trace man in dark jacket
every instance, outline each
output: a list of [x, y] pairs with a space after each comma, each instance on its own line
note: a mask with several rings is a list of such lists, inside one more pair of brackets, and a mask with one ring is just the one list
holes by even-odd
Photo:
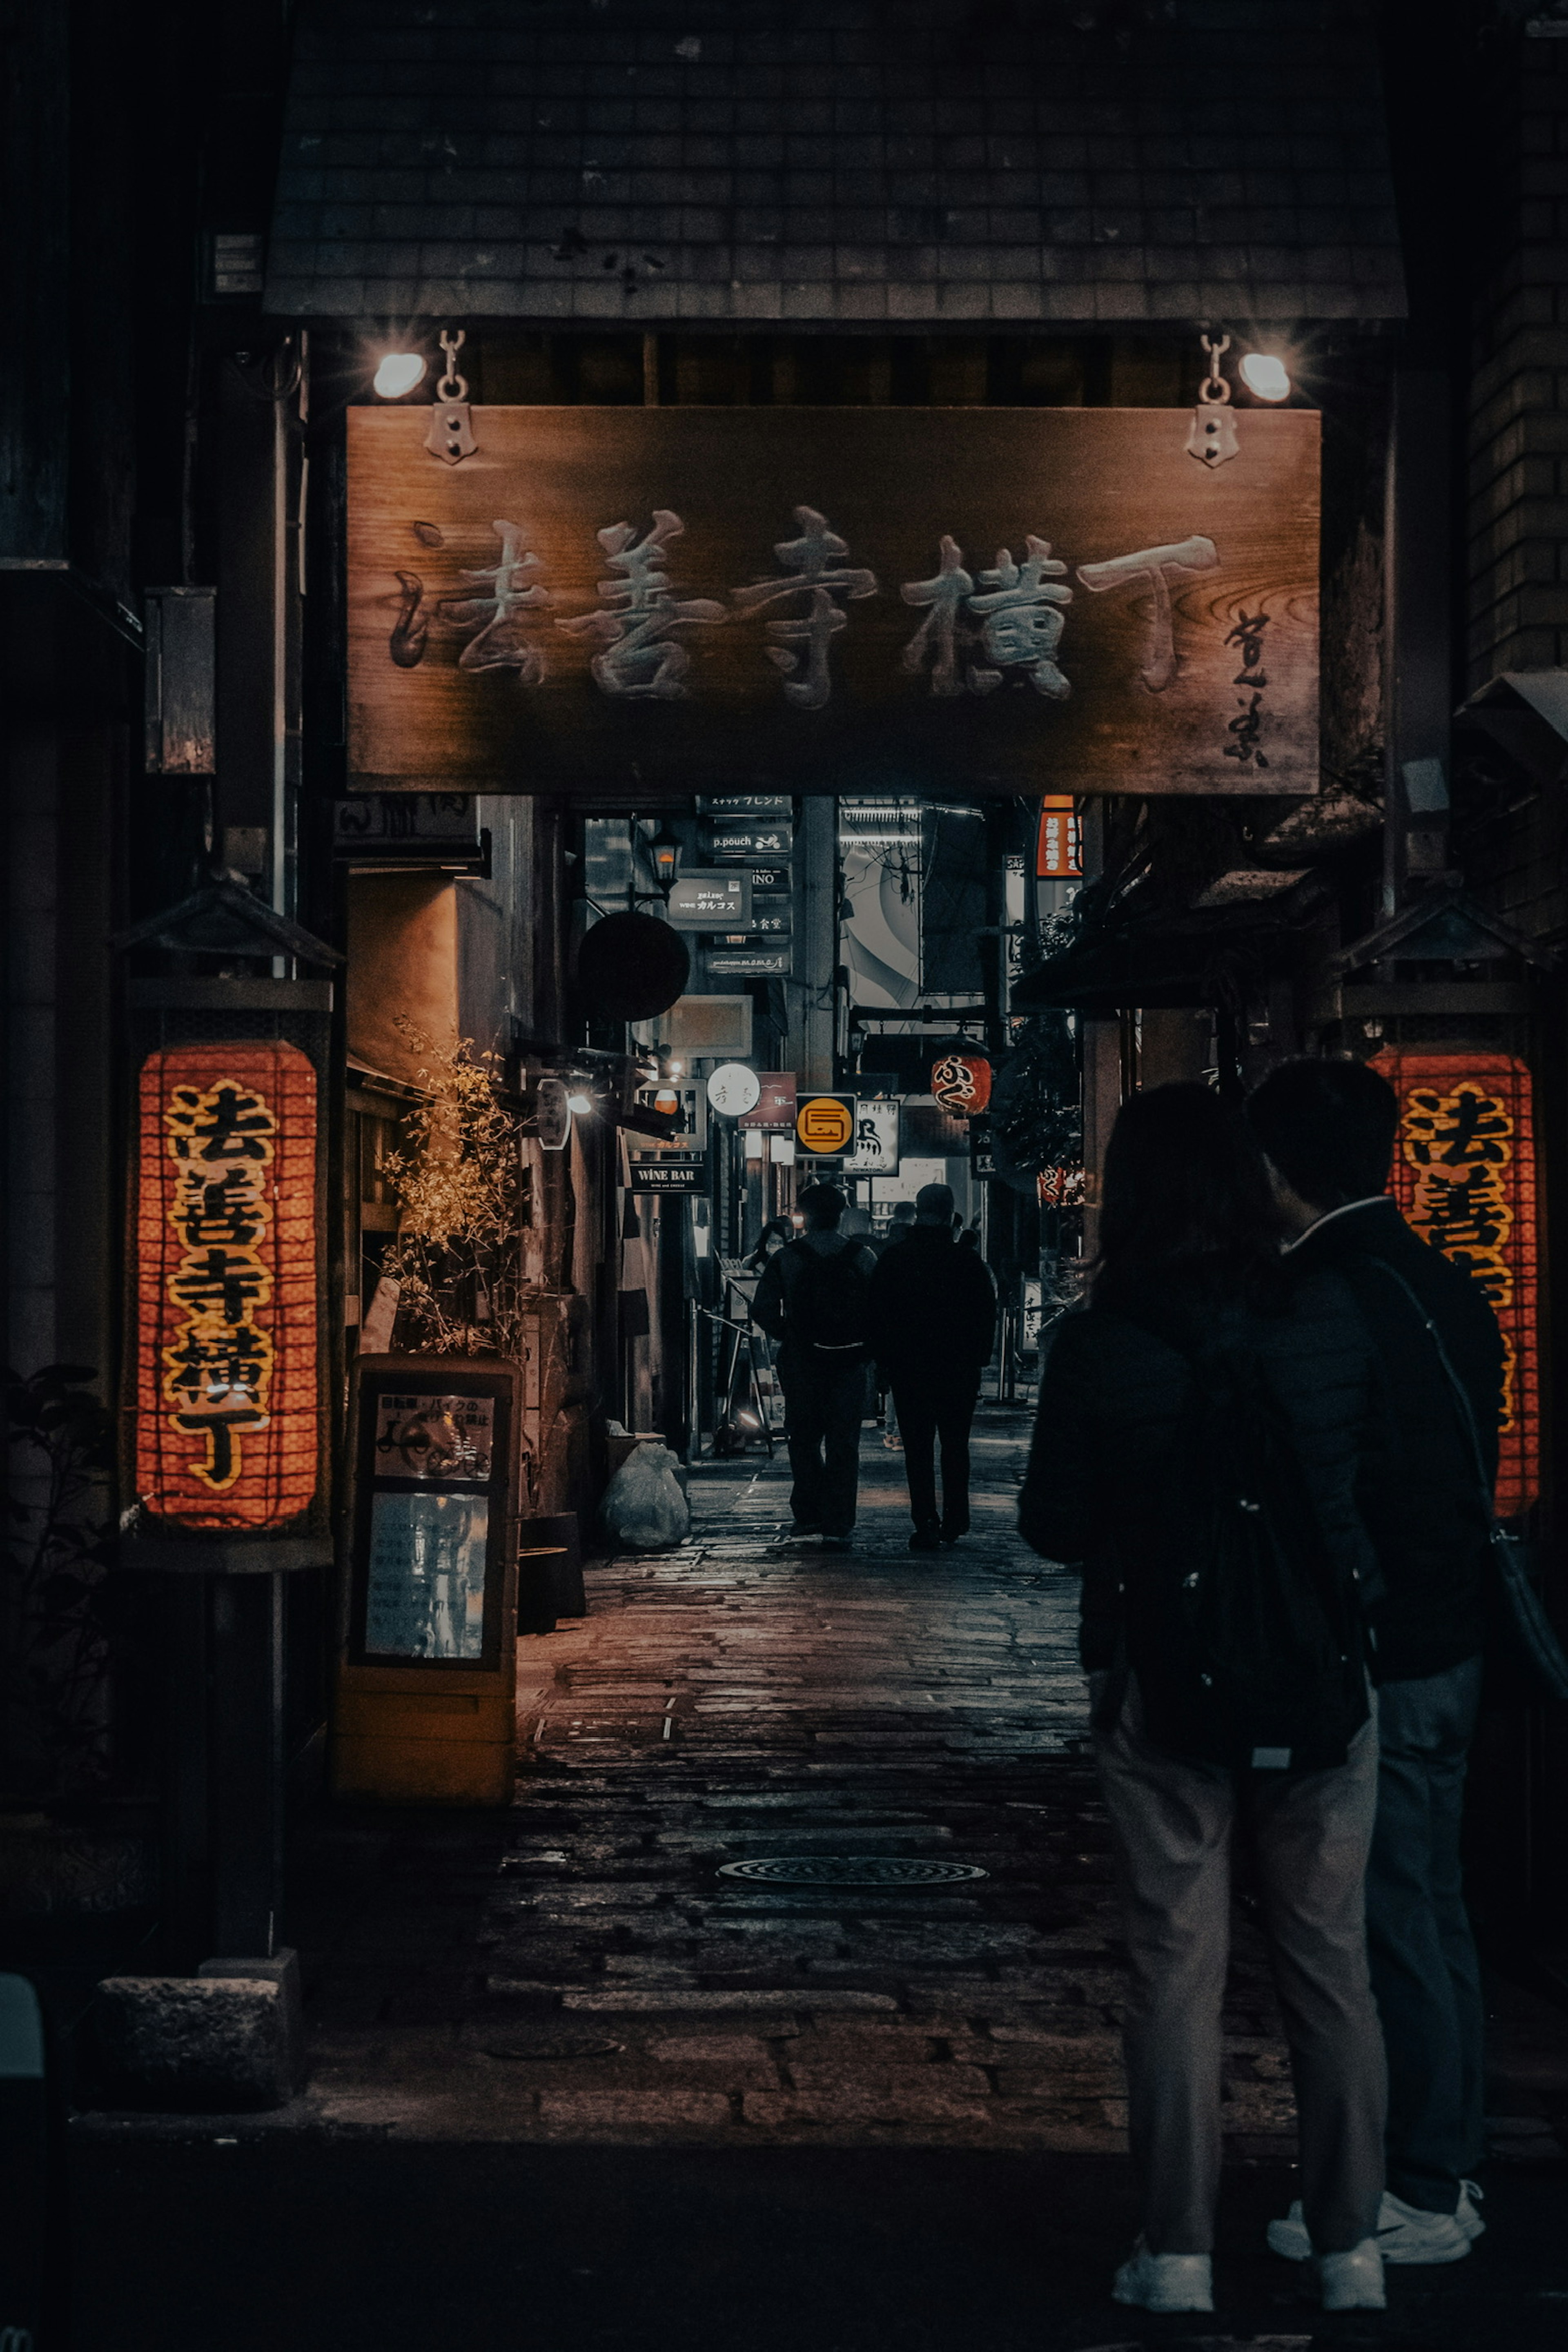
[[[872, 1280], [870, 1300], [871, 1345], [881, 1374], [892, 1389], [905, 1455], [913, 1528], [910, 1549], [934, 1552], [942, 1542], [956, 1543], [969, 1528], [969, 1437], [982, 1369], [991, 1357], [995, 1324], [995, 1297], [991, 1277], [977, 1252], [957, 1246], [953, 1230], [953, 1195], [946, 1184], [931, 1184], [917, 1193], [915, 1222], [906, 1241], [884, 1253]], [[936, 1490], [935, 1445], [941, 1437], [942, 1503], [939, 1513]]]
[[[1426, 1320], [1429, 1318], [1466, 1391], [1490, 1482], [1496, 1473], [1504, 1356], [1500, 1328], [1479, 1284], [1413, 1233], [1386, 1192], [1399, 1116], [1395, 1094], [1373, 1070], [1350, 1060], [1299, 1060], [1278, 1067], [1251, 1096], [1247, 1115], [1268, 1158], [1298, 1266], [1336, 1271], [1352, 1290], [1381, 1365], [1383, 1460], [1359, 1497], [1381, 1570], [1384, 1595], [1371, 1612], [1380, 1702], [1380, 1801], [1366, 1889], [1369, 1956], [1390, 2069], [1387, 2183], [1379, 2236], [1386, 2262], [1438, 2263], [1462, 2258], [1482, 2229], [1468, 2175], [1482, 2153], [1482, 2012], [1477, 1958], [1462, 1895], [1459, 1839], [1464, 1776], [1479, 1701], [1490, 1494], [1480, 1491], [1469, 1433]], [[1268, 2232], [1276, 2251], [1305, 2259], [1307, 2236], [1295, 2215]]]
[[823, 1182], [806, 1186], [797, 1200], [806, 1230], [768, 1261], [752, 1303], [752, 1318], [779, 1343], [778, 1366], [785, 1394], [795, 1535], [821, 1534], [823, 1549], [847, 1550], [856, 1517], [860, 1427], [866, 1405], [868, 1285], [877, 1262], [869, 1246], [838, 1230], [847, 1204], [843, 1192]]

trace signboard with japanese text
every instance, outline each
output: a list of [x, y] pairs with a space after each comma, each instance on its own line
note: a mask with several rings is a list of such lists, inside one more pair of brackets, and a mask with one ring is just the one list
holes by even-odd
[[[1187, 410], [475, 408], [475, 452], [452, 467], [429, 455], [421, 407], [348, 411], [351, 780], [356, 790], [572, 791], [586, 801], [658, 789], [710, 792], [740, 775], [777, 790], [752, 798], [866, 789], [886, 776], [905, 792], [1294, 793], [1318, 790], [1319, 417], [1302, 409], [1239, 415], [1237, 455], [1210, 469], [1187, 454]], [[788, 855], [791, 817], [738, 810], [704, 818], [707, 856]]]
[[703, 970], [708, 977], [716, 979], [759, 978], [785, 978], [792, 970], [792, 955], [787, 949], [722, 948], [707, 949], [703, 955]]
[[679, 877], [670, 887], [665, 908], [667, 919], [678, 929], [710, 932], [750, 929], [752, 913], [750, 877], [742, 871], [732, 874], [694, 872]]
[[1531, 1077], [1527, 1065], [1513, 1055], [1458, 1049], [1435, 1053], [1385, 1048], [1370, 1064], [1394, 1087], [1401, 1111], [1390, 1190], [1414, 1231], [1479, 1281], [1498, 1318], [1506, 1350], [1496, 1510], [1505, 1517], [1527, 1509], [1540, 1488], [1539, 1262]]
[[317, 1130], [316, 1071], [303, 1051], [279, 1040], [177, 1045], [149, 1054], [140, 1070], [134, 1229], [136, 1492], [150, 1520], [196, 1529], [258, 1533], [282, 1528], [310, 1507], [319, 1477]]
[[815, 1094], [800, 1096], [795, 1123], [795, 1137], [805, 1150], [816, 1155], [837, 1156], [853, 1150], [856, 1132], [856, 1097], [845, 1095]]
[[760, 1081], [760, 1097], [754, 1108], [742, 1116], [739, 1124], [746, 1129], [765, 1129], [793, 1134], [797, 1108], [797, 1078], [795, 1071], [762, 1071], [757, 1074]]
[[895, 1175], [900, 1166], [900, 1100], [896, 1097], [857, 1099], [854, 1148], [845, 1156], [843, 1172], [847, 1175]]

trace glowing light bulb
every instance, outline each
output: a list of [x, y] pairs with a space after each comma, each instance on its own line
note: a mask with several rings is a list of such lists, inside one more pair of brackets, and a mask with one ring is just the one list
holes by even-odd
[[400, 398], [414, 389], [425, 376], [426, 362], [418, 352], [390, 352], [382, 358], [374, 374], [374, 389], [378, 395], [389, 399]]
[[1267, 402], [1279, 402], [1289, 398], [1291, 389], [1291, 381], [1284, 363], [1278, 356], [1260, 352], [1250, 352], [1242, 359], [1239, 371], [1243, 381], [1255, 396]]
[[576, 1116], [590, 1115], [595, 1108], [591, 1097], [584, 1093], [577, 1092], [567, 1095], [567, 1108]]

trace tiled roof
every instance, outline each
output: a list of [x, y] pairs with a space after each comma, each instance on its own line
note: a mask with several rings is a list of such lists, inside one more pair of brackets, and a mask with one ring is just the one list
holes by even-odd
[[1016, 0], [1005, 8], [928, 0], [306, 0], [299, 27], [268, 259], [267, 307], [279, 315], [384, 320], [441, 315], [637, 326], [698, 322], [967, 327], [1134, 321], [1391, 319], [1405, 308], [1370, 7], [1333, 0], [1135, 0], [1114, 10], [1082, 0]]

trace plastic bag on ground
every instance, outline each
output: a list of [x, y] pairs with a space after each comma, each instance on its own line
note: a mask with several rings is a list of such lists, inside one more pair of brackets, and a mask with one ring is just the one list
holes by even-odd
[[600, 1516], [605, 1534], [616, 1547], [636, 1549], [664, 1549], [679, 1545], [689, 1532], [689, 1512], [676, 1458], [667, 1446], [645, 1444], [637, 1446], [613, 1475], [601, 1500]]

